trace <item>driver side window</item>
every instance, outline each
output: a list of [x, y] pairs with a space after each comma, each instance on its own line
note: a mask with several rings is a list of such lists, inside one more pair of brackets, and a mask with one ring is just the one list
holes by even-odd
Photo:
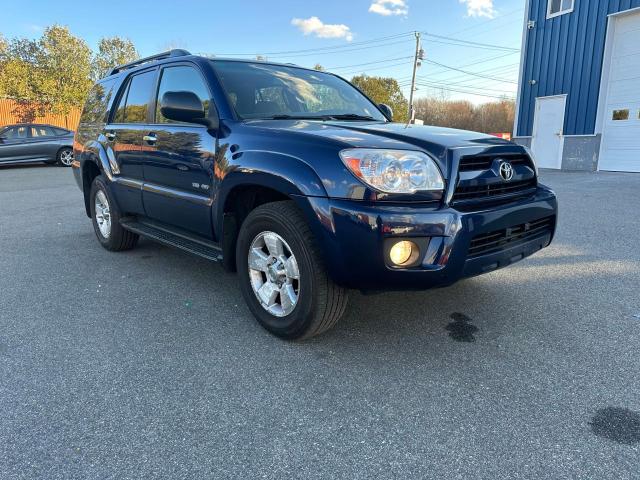
[[2, 133], [2, 138], [6, 140], [12, 140], [27, 139], [27, 126], [16, 126], [9, 129]]
[[191, 66], [182, 66], [167, 67], [162, 70], [162, 74], [158, 91], [155, 116], [155, 123], [184, 123], [165, 118], [160, 111], [162, 97], [166, 92], [185, 91], [193, 92], [199, 98], [203, 105], [205, 113], [205, 117], [208, 116], [210, 103], [210, 94], [208, 88], [199, 72]]

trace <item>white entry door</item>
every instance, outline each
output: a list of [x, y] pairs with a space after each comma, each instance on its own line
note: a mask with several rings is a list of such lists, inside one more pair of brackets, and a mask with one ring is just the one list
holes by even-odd
[[611, 56], [611, 62], [606, 90], [606, 107], [602, 113], [604, 117], [602, 121], [603, 129], [599, 165], [599, 169], [606, 170], [640, 172], [640, 13], [635, 13], [616, 18], [613, 27], [613, 32]]
[[532, 148], [538, 167], [545, 168], [560, 169], [562, 162], [563, 132], [565, 112], [566, 95], [561, 96], [537, 97], [536, 102], [532, 143]]

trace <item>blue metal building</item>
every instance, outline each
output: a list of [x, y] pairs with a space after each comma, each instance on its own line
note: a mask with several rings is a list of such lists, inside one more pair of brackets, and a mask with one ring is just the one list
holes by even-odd
[[523, 33], [523, 48], [514, 132], [516, 141], [531, 147], [541, 167], [577, 170], [597, 170], [640, 171], [640, 0], [527, 0]]

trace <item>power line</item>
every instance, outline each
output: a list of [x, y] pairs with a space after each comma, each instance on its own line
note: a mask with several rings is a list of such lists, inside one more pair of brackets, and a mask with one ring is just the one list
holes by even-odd
[[[416, 82], [420, 85], [428, 84], [430, 86], [434, 86], [451, 88], [455, 87], [456, 88], [461, 88], [470, 89], [476, 91], [490, 91], [504, 93], [505, 89], [479, 87], [474, 85], [459, 84], [453, 85], [447, 83], [435, 82], [431, 82], [420, 79]], [[409, 86], [406, 82], [403, 86]], [[507, 92], [511, 94], [516, 92]]]
[[521, 50], [518, 48], [508, 47], [499, 45], [483, 43], [451, 37], [440, 35], [432, 34], [425, 32], [423, 32], [426, 36], [442, 40], [470, 45], [471, 46], [487, 48], [494, 49], [501, 49], [507, 51], [518, 52]]
[[[491, 79], [478, 78], [476, 79], [472, 78], [470, 79], [468, 74], [455, 74], [452, 76], [444, 78], [440, 78], [437, 76], [446, 72], [443, 71], [434, 73], [430, 72], [427, 80], [435, 80], [443, 83], [446, 82], [460, 83], [472, 81], [478, 81], [483, 83], [496, 82], [493, 78]], [[475, 72], [480, 74], [489, 72], [493, 74], [498, 74], [507, 73], [514, 69], [520, 63], [496, 67], [492, 67], [488, 69], [482, 70]], [[410, 76], [405, 76], [397, 80], [403, 82], [409, 80]], [[461, 66], [457, 68], [463, 67]]]
[[[414, 63], [411, 61], [405, 61], [401, 62], [378, 67], [371, 68], [365, 69], [368, 71], [384, 70], [385, 69], [399, 66], [408, 65]], [[367, 73], [359, 69], [345, 72], [337, 72], [339, 75], [344, 76], [360, 73]]]
[[[441, 78], [435, 79], [440, 82], [444, 82], [452, 84], [468, 82], [470, 81], [486, 83], [491, 82], [497, 82], [493, 78], [489, 79], [479, 78], [469, 78], [469, 75], [464, 74], [460, 75], [455, 75], [451, 77]], [[506, 66], [499, 67], [495, 67], [488, 69], [474, 72], [478, 74], [483, 74], [488, 73], [492, 75], [505, 75], [513, 71], [515, 67], [519, 66], [519, 63], [515, 64], [511, 64]], [[429, 80], [435, 80], [430, 77]]]
[[[513, 55], [518, 52], [508, 52], [510, 53], [503, 54], [493, 57], [483, 59], [462, 65], [458, 66], [458, 68], [465, 68], [471, 66], [500, 59], [509, 56]], [[441, 69], [435, 72], [431, 72], [431, 74], [440, 75], [449, 71], [446, 69]]]
[[219, 56], [252, 56], [261, 55], [284, 56], [296, 56], [301, 53], [305, 53], [340, 50], [345, 49], [349, 49], [354, 46], [369, 45], [376, 43], [386, 42], [386, 41], [399, 38], [413, 34], [413, 32], [407, 32], [399, 34], [384, 37], [380, 37], [364, 41], [326, 47], [322, 47], [309, 49], [293, 50], [274, 52], [264, 52], [242, 53], [228, 53], [216, 54]]
[[[500, 55], [493, 57], [487, 58], [457, 66], [457, 68], [463, 68], [476, 65], [482, 63], [484, 63], [503, 58], [514, 54], [516, 52], [511, 52], [509, 53]], [[429, 71], [429, 76], [438, 76], [449, 72], [449, 70], [440, 68], [442, 69], [434, 71]], [[402, 77], [402, 81], [410, 79], [410, 75], [406, 77]], [[462, 76], [457, 76], [453, 78], [459, 78]], [[496, 67], [496, 69], [500, 69], [500, 67]]]
[[[331, 51], [311, 53], [302, 54], [280, 55], [271, 55], [272, 57], [279, 58], [288, 58], [313, 57], [321, 55], [332, 55], [356, 51], [367, 50], [372, 48], [372, 46], [363, 46], [355, 48], [351, 48], [338, 51]], [[376, 45], [375, 44], [375, 48], [389, 46], [393, 45], [406, 44], [408, 39]]]
[[468, 71], [453, 67], [431, 60], [425, 60], [425, 62], [439, 66], [444, 68], [463, 73], [468, 75], [475, 76], [488, 79], [506, 83], [512, 83], [517, 84], [517, 82], [512, 80], [504, 79], [499, 78]]
[[476, 42], [450, 37], [423, 32], [424, 35], [429, 37], [456, 43], [463, 44], [460, 46], [467, 46], [479, 48], [492, 49], [497, 49], [507, 51], [518, 52], [521, 50], [515, 48], [502, 46], [498, 45]]
[[473, 45], [461, 43], [457, 43], [439, 40], [428, 39], [424, 39], [425, 42], [443, 45], [447, 45], [460, 47], [467, 48], [472, 48], [484, 50], [501, 51], [505, 51], [505, 49], [501, 47], [490, 47], [479, 45]]
[[484, 97], [502, 99], [513, 100], [516, 98], [511, 96], [505, 95], [495, 95], [487, 93], [482, 93], [477, 91], [473, 91], [454, 89], [447, 86], [443, 86], [435, 84], [429, 84], [419, 83], [418, 85], [425, 87], [430, 88], [458, 93], [470, 95], [475, 95]]
[[412, 56], [404, 56], [406, 57], [401, 57], [376, 61], [369, 62], [365, 63], [349, 65], [336, 67], [327, 67], [327, 70], [334, 70], [347, 68], [351, 68], [361, 66], [376, 64], [395, 61], [399, 60], [403, 60], [413, 58]]

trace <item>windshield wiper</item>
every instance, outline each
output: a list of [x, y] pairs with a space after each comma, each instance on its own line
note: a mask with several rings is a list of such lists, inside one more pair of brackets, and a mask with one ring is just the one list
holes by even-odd
[[325, 121], [330, 119], [334, 116], [300, 115], [277, 114], [270, 116], [261, 118], [261, 119], [274, 120], [286, 120], [290, 119], [299, 120], [320, 120]]
[[371, 116], [355, 114], [353, 113], [349, 113], [347, 114], [340, 114], [330, 115], [331, 118], [337, 120], [364, 120], [368, 121], [373, 120], [377, 120], [377, 119]]

